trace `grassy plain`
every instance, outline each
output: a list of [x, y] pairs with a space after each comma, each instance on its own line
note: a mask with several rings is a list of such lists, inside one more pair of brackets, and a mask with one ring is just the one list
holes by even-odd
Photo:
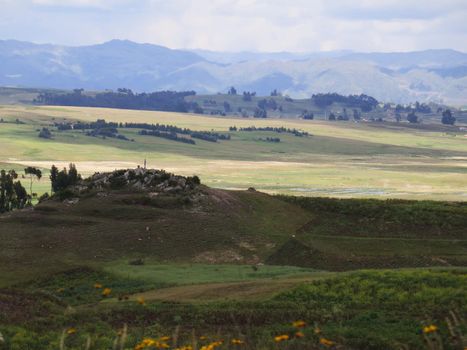
[[[48, 168], [53, 163], [62, 166], [71, 161], [77, 163], [79, 170], [86, 175], [94, 172], [142, 164], [146, 157], [149, 167], [162, 168], [185, 175], [198, 174], [209, 186], [233, 189], [255, 188], [272, 193], [345, 197], [370, 197], [457, 200], [465, 200], [467, 196], [467, 138], [465, 133], [425, 130], [382, 124], [377, 127], [361, 123], [343, 122], [338, 123], [284, 119], [270, 119], [220, 118], [176, 113], [68, 107], [4, 106], [0, 110], [0, 115], [4, 120], [13, 121], [17, 118], [27, 123], [23, 125], [6, 123], [0, 124], [0, 137], [2, 144], [0, 151], [0, 162], [21, 165], [29, 164]], [[229, 127], [267, 126], [295, 128], [309, 132], [313, 135], [305, 138], [267, 132], [231, 132], [232, 140], [213, 143], [198, 140], [196, 145], [189, 145], [163, 139], [136, 135], [136, 130], [124, 129], [121, 133], [137, 141], [133, 142], [88, 137], [79, 132], [55, 132], [53, 140], [42, 140], [37, 137], [39, 127], [50, 125], [53, 121], [72, 120], [94, 121], [99, 118], [119, 122], [141, 122], [170, 124], [195, 130], [214, 130], [227, 133]], [[281, 137], [281, 142], [277, 144], [264, 142], [258, 139], [268, 137]]]

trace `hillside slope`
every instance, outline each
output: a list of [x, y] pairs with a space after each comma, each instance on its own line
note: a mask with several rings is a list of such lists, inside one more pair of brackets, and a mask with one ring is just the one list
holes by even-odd
[[[98, 185], [100, 180], [88, 180], [77, 186], [64, 201], [54, 198], [41, 203], [32, 210], [24, 210], [0, 216], [0, 271], [3, 277], [0, 284], [27, 279], [32, 277], [85, 265], [97, 266], [107, 262], [137, 259], [147, 259], [159, 263], [214, 263], [294, 265], [330, 270], [346, 270], [365, 267], [440, 266], [463, 265], [467, 264], [467, 205], [462, 203], [312, 199], [299, 199], [276, 197], [254, 191], [231, 191], [212, 189], [202, 185], [189, 189], [182, 189], [176, 184], [171, 187], [144, 188], [111, 181], [113, 189]], [[93, 179], [100, 179], [109, 175], [99, 174]], [[121, 176], [124, 171], [113, 173]]]

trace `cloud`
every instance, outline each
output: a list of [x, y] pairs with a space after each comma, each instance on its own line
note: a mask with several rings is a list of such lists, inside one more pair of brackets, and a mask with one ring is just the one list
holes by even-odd
[[449, 47], [467, 52], [467, 2], [463, 0], [358, 0], [290, 0], [286, 2], [282, 0], [61, 0], [0, 0], [0, 32], [3, 39], [8, 38], [75, 45], [96, 43], [116, 38], [159, 44], [174, 48], [197, 48], [233, 51], [247, 50], [264, 51], [307, 51], [349, 49], [360, 51], [403, 51]]

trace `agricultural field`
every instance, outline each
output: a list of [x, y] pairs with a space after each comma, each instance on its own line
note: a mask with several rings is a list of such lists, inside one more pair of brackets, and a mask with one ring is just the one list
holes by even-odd
[[[73, 161], [83, 175], [89, 175], [93, 172], [133, 167], [142, 164], [146, 158], [148, 167], [161, 168], [184, 175], [196, 174], [203, 178], [204, 183], [213, 187], [232, 189], [244, 189], [251, 187], [270, 193], [313, 196], [393, 198], [450, 200], [463, 201], [467, 196], [467, 134], [457, 128], [437, 130], [384, 124], [379, 125], [362, 123], [271, 119], [220, 118], [176, 113], [69, 107], [4, 106], [0, 110], [0, 117], [12, 123], [0, 123], [0, 136], [3, 146], [0, 152], [0, 162], [13, 167], [32, 165], [48, 169], [53, 163], [61, 167]], [[53, 126], [53, 122], [78, 121], [92, 122], [102, 118], [109, 122], [157, 123], [203, 131], [213, 131], [230, 135], [232, 140], [213, 143], [200, 140], [193, 145], [160, 138], [140, 136], [137, 129], [119, 129], [120, 133], [135, 142], [106, 138], [89, 137], [78, 131], [57, 132]], [[243, 127], [284, 127], [309, 132], [309, 137], [298, 137], [291, 134], [262, 131], [229, 131], [230, 126]], [[48, 140], [36, 137], [42, 126], [50, 127], [54, 136]], [[45, 191], [48, 187], [46, 176], [37, 188], [37, 192]], [[262, 141], [268, 137], [279, 137], [281, 142], [275, 143]], [[16, 118], [26, 124], [14, 124]]]

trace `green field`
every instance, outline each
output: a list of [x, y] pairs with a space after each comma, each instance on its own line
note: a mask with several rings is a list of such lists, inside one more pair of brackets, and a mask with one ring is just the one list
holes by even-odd
[[[49, 168], [52, 163], [63, 166], [72, 160], [84, 175], [99, 171], [135, 166], [147, 159], [149, 167], [162, 168], [185, 175], [199, 174], [206, 184], [215, 187], [234, 189], [253, 187], [266, 192], [314, 196], [404, 198], [418, 199], [463, 200], [467, 197], [467, 138], [465, 133], [426, 130], [383, 124], [377, 126], [363, 123], [343, 122], [338, 123], [283, 119], [262, 120], [239, 118], [219, 118], [175, 113], [68, 107], [38, 107], [4, 106], [0, 110], [0, 117], [13, 122], [17, 118], [27, 123], [23, 125], [0, 123], [0, 137], [4, 144], [0, 152], [0, 162], [18, 166], [28, 164]], [[99, 118], [117, 122], [143, 122], [169, 124], [196, 130], [214, 130], [227, 133], [229, 127], [266, 126], [295, 128], [310, 132], [312, 136], [304, 138], [269, 132], [230, 132], [232, 140], [214, 143], [199, 140], [195, 146], [158, 138], [139, 136], [136, 129], [122, 129], [121, 133], [137, 142], [88, 137], [79, 132], [55, 132], [52, 140], [39, 139], [37, 129], [43, 126], [49, 126], [53, 121], [70, 120], [94, 121]], [[281, 137], [281, 142], [276, 144], [259, 141], [258, 138]], [[49, 187], [46, 183], [36, 191]]]
[[[121, 296], [148, 286], [146, 280], [139, 280], [139, 286], [131, 282], [138, 279], [117, 281], [96, 272], [81, 270], [50, 278], [47, 282], [33, 283], [21, 288], [0, 290], [0, 304], [5, 312], [0, 320], [0, 327], [7, 349], [60, 349], [60, 343], [65, 344], [67, 349], [81, 350], [88, 341], [91, 349], [110, 349], [125, 326], [127, 334], [123, 340], [126, 349], [132, 349], [145, 338], [158, 339], [166, 335], [170, 339], [162, 341], [172, 349], [188, 344], [197, 349], [214, 341], [223, 340], [222, 349], [237, 349], [237, 345], [231, 345], [231, 339], [240, 339], [244, 342], [241, 347], [247, 349], [322, 349], [326, 348], [375, 350], [380, 349], [433, 349], [423, 338], [423, 327], [434, 324], [439, 329], [434, 335], [443, 343], [445, 349], [459, 349], [463, 341], [450, 336], [450, 332], [465, 334], [466, 325], [462, 318], [466, 314], [466, 270], [450, 269], [412, 270], [393, 271], [364, 271], [291, 281], [286, 278], [264, 281], [262, 285], [276, 287], [275, 292], [260, 290], [262, 282], [218, 283], [168, 288], [160, 287], [157, 291], [132, 294], [128, 300]], [[109, 298], [100, 297], [101, 289], [93, 288], [96, 278], [106, 286], [113, 287]], [[287, 334], [289, 339], [278, 344], [274, 340], [276, 336]], [[323, 338], [332, 341], [332, 346], [319, 346]], [[292, 322], [303, 319], [304, 327], [294, 327]], [[244, 292], [260, 289], [254, 298]], [[197, 276], [203, 278], [202, 270], [198, 269]]]

